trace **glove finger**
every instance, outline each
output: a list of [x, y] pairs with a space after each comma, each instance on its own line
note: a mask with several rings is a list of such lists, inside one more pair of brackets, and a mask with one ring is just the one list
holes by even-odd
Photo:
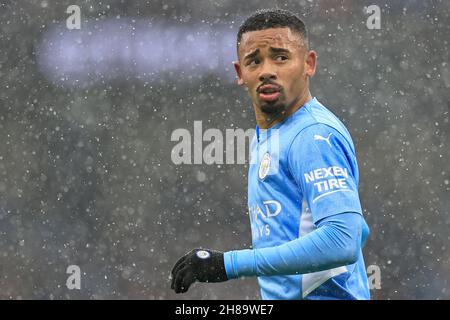
[[194, 249], [187, 253], [177, 261], [173, 268], [171, 273], [173, 277], [173, 275], [177, 272], [176, 271], [183, 267], [186, 263], [186, 261], [190, 261], [187, 259], [192, 256], [195, 252], [199, 250], [200, 249]]
[[176, 276], [179, 272], [182, 269], [186, 267], [187, 267], [186, 259], [183, 260], [183, 261], [176, 266], [172, 272], [173, 272], [172, 279], [172, 283], [174, 283], [174, 281], [176, 277]]
[[184, 268], [185, 267], [185, 263], [183, 261], [182, 263], [178, 264], [177, 268], [172, 271], [172, 277], [171, 288], [174, 289], [175, 287], [175, 281], [177, 277], [179, 274], [180, 270]]
[[186, 260], [187, 256], [188, 255], [185, 255], [179, 259], [175, 264], [171, 272], [172, 276], [174, 275], [177, 270], [178, 269], [179, 269], [180, 264], [181, 264]]
[[181, 289], [180, 287], [181, 293], [183, 293], [187, 292], [189, 288], [196, 280], [194, 275], [192, 272], [188, 272], [183, 278], [182, 282], [181, 283]]
[[176, 293], [180, 293], [185, 292], [188, 290], [182, 291], [182, 287], [184, 290], [183, 283], [184, 279], [187, 275], [189, 267], [184, 267], [176, 273], [174, 283], [174, 289]]

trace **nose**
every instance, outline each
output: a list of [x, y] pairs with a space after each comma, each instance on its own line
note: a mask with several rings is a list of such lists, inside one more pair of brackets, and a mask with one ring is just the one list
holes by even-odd
[[276, 74], [273, 69], [270, 65], [269, 63], [264, 63], [263, 70], [262, 68], [261, 73], [259, 77], [259, 81], [263, 82], [269, 80], [276, 80], [277, 78]]
[[276, 80], [277, 78], [275, 74], [273, 74], [265, 73], [261, 75], [259, 79], [262, 82], [269, 80]]

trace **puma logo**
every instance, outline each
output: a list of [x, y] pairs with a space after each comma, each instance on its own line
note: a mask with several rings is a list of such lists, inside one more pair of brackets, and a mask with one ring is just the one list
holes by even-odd
[[318, 135], [319, 134], [314, 135], [314, 140], [322, 140], [327, 142], [330, 146], [331, 148], [331, 144], [329, 140], [331, 136], [334, 133], [330, 133], [327, 138], [323, 137], [324, 136]]

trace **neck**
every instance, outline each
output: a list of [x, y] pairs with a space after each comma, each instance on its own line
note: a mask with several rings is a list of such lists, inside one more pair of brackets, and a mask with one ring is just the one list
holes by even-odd
[[261, 129], [266, 129], [271, 127], [281, 122], [294, 113], [299, 109], [307, 102], [312, 99], [312, 97], [309, 90], [303, 95], [299, 97], [290, 103], [288, 107], [280, 113], [272, 114], [267, 114], [261, 111], [259, 107], [254, 104], [255, 115], [256, 117], [256, 121], [258, 125]]

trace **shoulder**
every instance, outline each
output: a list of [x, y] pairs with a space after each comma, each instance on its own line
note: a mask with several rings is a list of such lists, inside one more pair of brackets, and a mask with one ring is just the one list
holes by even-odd
[[300, 131], [297, 134], [292, 140], [288, 152], [290, 154], [299, 154], [299, 150], [305, 156], [311, 155], [317, 152], [321, 153], [326, 152], [342, 150], [346, 150], [348, 152], [355, 153], [354, 146], [350, 136], [338, 128], [331, 126], [328, 124], [318, 122], [304, 128]]
[[324, 142], [335, 143], [349, 149], [355, 154], [355, 150], [352, 138], [348, 130], [341, 120], [328, 109], [315, 99], [305, 107], [305, 117], [302, 118], [307, 120], [306, 121], [302, 121], [291, 141], [289, 150], [293, 147], [298, 148], [307, 147], [318, 142]]

